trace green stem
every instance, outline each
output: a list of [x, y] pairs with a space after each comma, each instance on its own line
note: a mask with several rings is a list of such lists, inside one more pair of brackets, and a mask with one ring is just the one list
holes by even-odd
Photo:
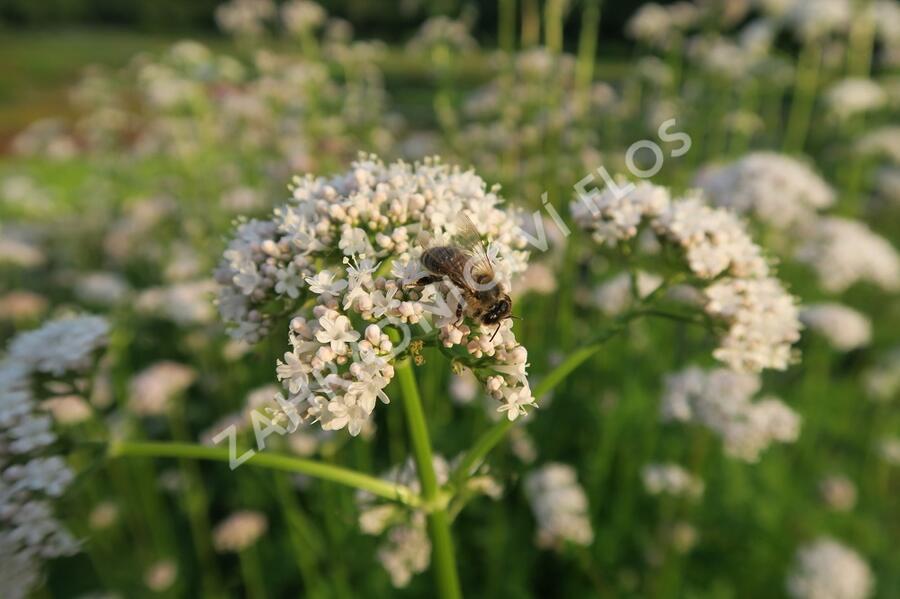
[[522, 7], [521, 47], [526, 48], [538, 45], [540, 38], [540, 17], [538, 4], [538, 0], [523, 0]]
[[498, 37], [500, 49], [511, 54], [514, 50], [515, 42], [515, 19], [516, 15], [515, 0], [499, 0]]
[[[581, 91], [586, 101], [588, 96], [593, 76], [598, 37], [600, 17], [600, 0], [587, 0], [582, 15], [576, 70], [576, 88]], [[585, 106], [589, 105], [585, 101]]]
[[285, 516], [292, 548], [302, 580], [304, 590], [308, 596], [317, 597], [324, 594], [322, 577], [317, 574], [317, 563], [321, 550], [321, 541], [314, 533], [310, 524], [303, 513], [291, 488], [286, 474], [273, 474], [276, 493]]
[[266, 599], [265, 585], [264, 580], [256, 552], [256, 548], [252, 546], [244, 549], [239, 553], [238, 557], [247, 595], [251, 599]]
[[[244, 462], [253, 466], [300, 473], [366, 491], [375, 495], [415, 507], [422, 503], [422, 498], [405, 486], [396, 484], [342, 467], [294, 457], [269, 453], [256, 453]], [[108, 447], [108, 454], [110, 458], [129, 457], [160, 458], [164, 457], [194, 459], [224, 462], [229, 462], [231, 457], [229, 448], [210, 447], [191, 443], [112, 441]]]
[[821, 44], [812, 41], [806, 43], [799, 58], [796, 76], [795, 87], [791, 102], [791, 107], [784, 139], [784, 151], [789, 152], [800, 152], [804, 147], [815, 98], [816, 89], [821, 60]]
[[554, 53], [561, 53], [563, 48], [563, 0], [547, 0], [545, 7], [545, 39], [547, 48]]
[[395, 369], [401, 389], [409, 430], [410, 437], [422, 490], [422, 498], [429, 509], [428, 516], [428, 526], [433, 548], [433, 558], [437, 579], [439, 596], [446, 599], [456, 599], [462, 597], [459, 582], [446, 506], [441, 504], [440, 491], [434, 469], [432, 449], [426, 421], [411, 362], [407, 358], [396, 363]]
[[847, 74], [852, 77], [868, 78], [870, 74], [875, 37], [875, 24], [865, 18], [858, 18], [851, 26], [849, 38], [847, 60]]
[[[198, 559], [203, 567], [202, 582], [207, 596], [225, 596], [218, 583], [220, 579], [211, 543], [212, 536], [208, 513], [209, 503], [205, 492], [201, 474], [196, 463], [182, 459], [179, 462], [179, 467], [184, 478], [184, 484], [181, 491], [184, 506]], [[173, 438], [180, 442], [189, 440], [190, 436], [183, 418], [182, 410], [184, 406], [179, 404], [170, 410], [169, 421]]]

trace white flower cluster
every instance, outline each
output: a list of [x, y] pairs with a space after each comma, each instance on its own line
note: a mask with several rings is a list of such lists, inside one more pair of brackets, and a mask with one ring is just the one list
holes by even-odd
[[326, 20], [328, 15], [324, 8], [315, 2], [307, 0], [290, 0], [282, 5], [280, 10], [281, 20], [285, 30], [293, 34], [303, 34], [313, 29], [322, 25]]
[[231, 0], [218, 6], [215, 12], [215, 19], [220, 29], [225, 32], [240, 36], [258, 36], [265, 33], [265, 23], [276, 15], [276, 5], [270, 0]]
[[892, 163], [900, 165], [900, 126], [884, 126], [872, 130], [868, 132], [859, 139], [855, 146], [855, 150], [866, 155], [883, 156], [889, 159]]
[[874, 582], [870, 568], [857, 552], [831, 538], [821, 538], [802, 547], [797, 551], [793, 567], [787, 579], [786, 585], [789, 595], [795, 599], [864, 599], [870, 595]]
[[35, 371], [58, 376], [68, 371], [78, 371], [87, 368], [97, 349], [105, 345], [110, 327], [104, 318], [93, 316], [79, 316], [50, 321], [39, 329], [18, 335], [9, 345], [9, 359], [22, 364]]
[[51, 159], [60, 160], [70, 159], [78, 153], [77, 141], [67, 132], [63, 120], [55, 118], [45, 118], [34, 121], [13, 139], [11, 148], [14, 153], [23, 156], [44, 156]]
[[228, 34], [244, 38], [258, 38], [263, 36], [277, 25], [281, 26], [287, 34], [302, 36], [323, 25], [328, 18], [328, 12], [319, 4], [309, 0], [289, 0], [277, 6], [272, 0], [230, 0], [216, 7], [215, 19], [219, 29]]
[[53, 454], [51, 447], [57, 439], [52, 418], [33, 394], [37, 376], [79, 375], [88, 367], [95, 352], [105, 344], [108, 327], [105, 321], [97, 317], [83, 316], [52, 321], [35, 331], [21, 333], [11, 341], [7, 357], [0, 361], [0, 595], [13, 599], [24, 598], [40, 580], [41, 560], [77, 553], [79, 544], [53, 514], [52, 501], [62, 495], [74, 479], [74, 474], [62, 456]]
[[233, 513], [217, 525], [213, 531], [213, 545], [216, 550], [221, 553], [231, 552], [238, 553], [251, 546], [268, 530], [268, 520], [263, 513], [250, 510], [242, 510]]
[[[358, 520], [361, 531], [369, 535], [385, 535], [384, 540], [377, 552], [377, 558], [388, 573], [394, 587], [401, 588], [407, 586], [413, 575], [425, 571], [430, 564], [431, 544], [426, 526], [426, 514], [422, 511], [409, 508], [393, 502], [385, 502], [364, 491], [357, 493], [357, 503], [360, 511]], [[403, 464], [392, 468], [380, 478], [409, 488], [415, 493], [421, 493], [421, 488], [415, 462], [410, 458]], [[484, 474], [477, 474], [466, 481], [466, 492], [484, 494], [496, 500], [502, 493], [502, 488], [491, 476]], [[445, 485], [449, 478], [450, 466], [442, 456], [434, 455], [433, 465], [438, 485]]]
[[757, 462], [760, 452], [774, 442], [793, 442], [798, 438], [800, 430], [800, 417], [780, 400], [768, 396], [754, 402], [752, 398], [759, 391], [761, 383], [757, 374], [739, 373], [724, 369], [705, 371], [697, 367], [690, 367], [682, 371], [666, 376], [664, 393], [661, 402], [661, 416], [664, 421], [695, 422], [709, 428], [722, 438], [726, 453], [738, 459], [749, 462]]
[[849, 351], [866, 345], [871, 341], [872, 329], [871, 321], [863, 314], [847, 306], [836, 303], [821, 303], [803, 306], [800, 313], [800, 319], [806, 327], [824, 336], [833, 347], [840, 351]]
[[900, 257], [890, 242], [871, 231], [867, 225], [858, 221], [837, 217], [819, 218], [797, 250], [796, 256], [798, 260], [811, 266], [815, 271], [824, 289], [833, 293], [842, 292], [857, 282], [870, 282], [888, 291], [900, 290]]
[[133, 377], [129, 384], [129, 408], [135, 414], [141, 416], [152, 416], [163, 415], [169, 410], [171, 400], [184, 391], [196, 380], [197, 373], [191, 367], [171, 361], [162, 361], [148, 367]]
[[793, 30], [797, 37], [809, 43], [821, 43], [821, 38], [836, 33], [843, 33], [847, 31], [852, 20], [853, 12], [850, 0], [792, 0], [784, 15], [784, 23]]
[[764, 61], [768, 59], [768, 48], [766, 42], [757, 35], [740, 36], [737, 41], [717, 34], [698, 34], [689, 39], [687, 45], [687, 55], [693, 62], [713, 75], [724, 80], [737, 80], [762, 70], [768, 66]]
[[167, 319], [181, 326], [187, 327], [193, 325], [208, 323], [215, 320], [215, 311], [210, 301], [218, 289], [218, 285], [212, 279], [201, 279], [194, 281], [177, 282], [169, 285], [145, 288], [136, 298], [134, 305], [136, 310], [141, 313]]
[[614, 245], [636, 238], [642, 230], [651, 231], [659, 242], [673, 247], [680, 252], [691, 275], [700, 281], [707, 314], [727, 324], [728, 330], [713, 355], [736, 370], [758, 371], [764, 368], [785, 369], [792, 359], [791, 345], [799, 339], [799, 325], [795, 300], [773, 276], [760, 248], [750, 238], [743, 223], [727, 210], [711, 207], [695, 197], [673, 199], [665, 188], [642, 182], [628, 190], [607, 188], [593, 198], [586, 198], [573, 202], [571, 209], [576, 222], [600, 244]]
[[586, 494], [578, 482], [576, 472], [571, 466], [560, 463], [548, 463], [529, 473], [524, 480], [525, 490], [538, 524], [536, 539], [538, 546], [548, 548], [561, 548], [564, 543], [569, 542], [577, 545], [588, 546], [593, 542], [594, 536], [588, 512], [588, 502]]
[[469, 52], [478, 48], [478, 42], [471, 36], [469, 24], [461, 20], [452, 19], [445, 16], [436, 16], [428, 19], [423, 23], [415, 35], [407, 44], [407, 50], [414, 52], [429, 52], [437, 48], [445, 48], [455, 53]]
[[832, 84], [825, 92], [824, 99], [828, 110], [832, 116], [839, 120], [846, 120], [856, 115], [878, 110], [884, 107], [888, 101], [888, 96], [884, 89], [876, 82], [866, 78], [847, 78]]
[[[118, 72], [94, 71], [82, 79], [72, 96], [79, 110], [72, 137], [78, 140], [79, 156], [86, 153], [144, 158], [151, 156], [194, 156], [211, 148], [242, 155], [213, 174], [222, 191], [242, 182], [245, 173], [266, 170], [286, 175], [293, 169], [308, 169], [326, 156], [351, 159], [360, 145], [381, 149], [391, 144], [393, 122], [385, 118], [385, 95], [381, 74], [373, 60], [378, 49], [349, 40], [331, 40], [320, 61], [262, 49], [245, 58], [216, 52], [195, 41], [180, 41], [158, 56], [140, 55]], [[274, 11], [274, 4], [268, 0], [238, 0], [219, 6], [226, 14], [235, 6], [241, 22], [252, 23], [257, 19], [244, 17]], [[283, 4], [284, 18], [314, 19], [306, 2]], [[40, 152], [47, 147], [39, 144], [33, 151]], [[297, 118], [315, 113], [315, 119]], [[341, 69], [340, 79], [332, 74]], [[270, 6], [260, 13], [258, 6]]]
[[794, 158], [772, 152], [754, 152], [724, 166], [714, 166], [703, 170], [694, 183], [702, 189], [713, 204], [736, 211], [740, 214], [751, 214], [768, 225], [780, 229], [808, 222], [816, 212], [833, 205], [835, 197], [833, 189], [807, 165]]
[[666, 494], [694, 499], [701, 497], [704, 491], [704, 482], [676, 463], [651, 463], [643, 467], [641, 474], [644, 486], [648, 493], [653, 495]]
[[678, 35], [697, 23], [702, 16], [702, 12], [699, 6], [690, 2], [678, 2], [665, 5], [650, 2], [640, 6], [626, 24], [625, 31], [628, 36], [651, 46], [664, 48], [671, 44]]
[[459, 345], [467, 351], [464, 359], [480, 360], [476, 373], [512, 421], [534, 403], [526, 376], [527, 351], [516, 342], [509, 320], [496, 327], [461, 323], [456, 310], [470, 314], [455, 286], [442, 282], [420, 288], [414, 285], [426, 273], [418, 260], [429, 243], [447, 243], [457, 231], [458, 214], [467, 214], [490, 244], [497, 284], [508, 291], [512, 275], [526, 269], [526, 241], [511, 213], [502, 209], [495, 189], [488, 190], [480, 176], [430, 160], [412, 165], [400, 161], [388, 166], [373, 157], [362, 157], [349, 172], [330, 178], [295, 177], [291, 202], [275, 210], [272, 220], [243, 222], [226, 250], [216, 276], [222, 287], [218, 300], [221, 317], [232, 326], [232, 335], [252, 343], [267, 334], [275, 315], [294, 313], [289, 330], [291, 349], [277, 365], [277, 375], [285, 387], [290, 411], [307, 421], [318, 421], [327, 430], [347, 429], [356, 436], [372, 414], [377, 401], [389, 402], [383, 390], [394, 376], [393, 361], [399, 351], [382, 328], [389, 325], [410, 333], [416, 323], [426, 334], [439, 328], [436, 340], [448, 349]]

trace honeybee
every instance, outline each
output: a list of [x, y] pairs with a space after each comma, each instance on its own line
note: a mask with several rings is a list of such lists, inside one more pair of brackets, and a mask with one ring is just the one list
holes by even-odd
[[462, 319], [464, 309], [466, 315], [486, 325], [497, 325], [497, 329], [491, 339], [499, 332], [502, 321], [511, 317], [512, 301], [496, 280], [492, 262], [475, 226], [465, 214], [460, 214], [457, 220], [458, 233], [452, 238], [450, 244], [430, 247], [422, 254], [421, 263], [430, 274], [417, 280], [414, 286], [425, 286], [442, 280], [446, 278], [459, 290], [465, 303], [457, 308], [456, 317]]

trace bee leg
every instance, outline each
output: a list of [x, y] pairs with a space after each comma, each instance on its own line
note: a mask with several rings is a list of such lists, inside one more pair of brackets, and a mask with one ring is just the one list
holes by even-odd
[[413, 283], [409, 284], [409, 286], [422, 287], [441, 281], [442, 277], [434, 275], [428, 275], [418, 279], [418, 280]]
[[456, 313], [457, 321], [455, 326], [459, 326], [463, 321], [464, 320], [463, 309], [463, 304], [459, 304], [456, 309]]

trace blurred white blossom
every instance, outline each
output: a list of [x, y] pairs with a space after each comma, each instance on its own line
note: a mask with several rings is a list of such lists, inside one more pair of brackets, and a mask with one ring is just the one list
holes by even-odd
[[741, 214], [751, 214], [768, 225], [780, 229], [803, 224], [814, 216], [816, 212], [834, 204], [835, 194], [832, 188], [807, 165], [790, 156], [767, 152], [756, 152], [745, 156], [734, 162], [721, 166], [712, 166], [703, 170], [694, 183], [702, 188], [712, 203], [718, 206], [731, 209]]
[[588, 546], [593, 543], [594, 535], [589, 516], [587, 497], [582, 487], [578, 483], [575, 470], [571, 466], [561, 463], [549, 463], [528, 473], [525, 478], [525, 490], [537, 522], [536, 541], [539, 547], [561, 548], [564, 543], [569, 542], [577, 545]]
[[863, 314], [853, 309], [838, 303], [821, 303], [803, 306], [800, 313], [800, 320], [810, 329], [824, 336], [833, 347], [840, 351], [849, 351], [866, 345], [871, 341], [872, 327], [870, 320]]
[[215, 527], [213, 531], [213, 546], [219, 553], [230, 552], [239, 552], [253, 545], [268, 530], [268, 520], [265, 515], [260, 512], [249, 510], [242, 510], [233, 513]]
[[820, 538], [804, 546], [797, 551], [792, 569], [787, 579], [787, 592], [795, 599], [864, 599], [869, 596], [874, 585], [871, 570], [864, 560], [852, 549], [830, 538]]
[[772, 397], [765, 397], [756, 401], [751, 401], [762, 385], [757, 374], [739, 373], [724, 369], [705, 371], [697, 367], [690, 367], [665, 377], [665, 388], [661, 403], [661, 414], [663, 421], [695, 422], [708, 428], [721, 437], [727, 454], [738, 459], [749, 462], [757, 461], [761, 452], [774, 442], [787, 443], [797, 440], [800, 430], [800, 416], [779, 400]]
[[699, 498], [703, 493], [705, 485], [702, 480], [696, 477], [679, 465], [674, 463], [652, 463], [644, 466], [641, 472], [644, 487], [648, 493], [655, 495], [666, 494], [677, 496], [682, 496], [693, 499]]
[[888, 291], [900, 289], [900, 257], [890, 242], [873, 232], [863, 222], [837, 217], [819, 218], [809, 230], [797, 251], [797, 259], [811, 266], [819, 277], [822, 287], [827, 291], [834, 293], [842, 292], [852, 285], [860, 281], [870, 282]]

